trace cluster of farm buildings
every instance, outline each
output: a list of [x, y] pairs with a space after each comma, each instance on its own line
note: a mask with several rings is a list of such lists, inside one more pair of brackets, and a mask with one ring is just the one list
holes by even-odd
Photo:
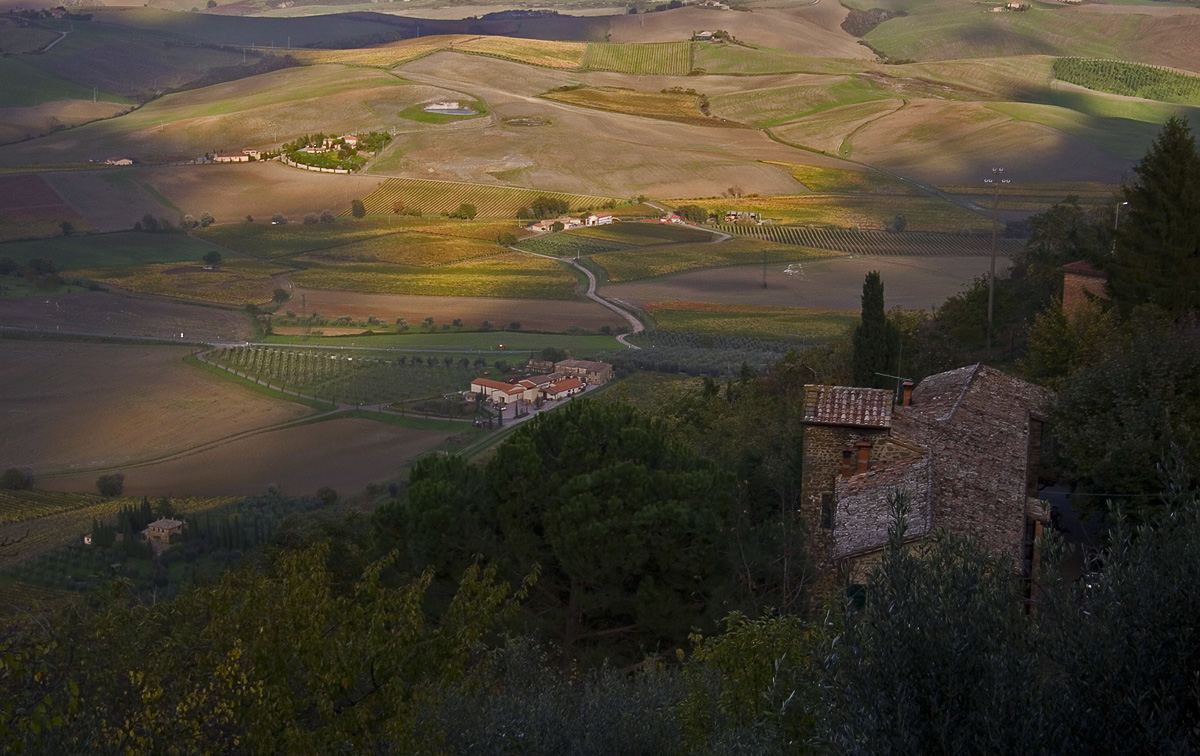
[[[211, 157], [196, 158], [193, 162], [203, 163], [207, 162], [218, 163], [243, 163], [265, 159], [274, 153], [272, 151], [247, 148], [239, 151], [221, 152], [214, 153]], [[343, 145], [356, 149], [361, 139], [355, 135], [351, 134], [325, 138], [321, 144], [306, 147], [301, 151], [311, 153], [323, 153], [336, 150]], [[103, 163], [109, 166], [128, 166], [133, 164], [134, 160], [128, 157], [116, 156], [105, 159]]]
[[542, 220], [531, 224], [529, 228], [535, 231], [551, 231], [555, 224], [562, 224], [562, 230], [569, 230], [584, 227], [608, 225], [613, 223], [617, 220], [610, 211], [590, 214], [581, 218], [566, 215], [551, 219]]
[[549, 371], [542, 374], [502, 381], [482, 377], [472, 380], [468, 397], [479, 397], [498, 405], [532, 405], [547, 401], [557, 401], [569, 398], [586, 390], [588, 386], [601, 385], [612, 379], [612, 366], [607, 363], [583, 360], [566, 360], [555, 363], [531, 360], [530, 365], [531, 370]]

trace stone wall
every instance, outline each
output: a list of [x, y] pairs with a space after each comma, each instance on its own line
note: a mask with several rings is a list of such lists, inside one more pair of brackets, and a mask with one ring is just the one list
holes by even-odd
[[930, 457], [920, 457], [893, 463], [849, 478], [840, 478], [836, 484], [836, 496], [837, 508], [833, 533], [833, 555], [835, 559], [884, 547], [888, 540], [888, 532], [894, 523], [891, 498], [894, 493], [903, 492], [907, 497], [910, 508], [907, 517], [907, 537], [923, 537], [931, 532], [932, 524], [930, 499], [932, 462]]

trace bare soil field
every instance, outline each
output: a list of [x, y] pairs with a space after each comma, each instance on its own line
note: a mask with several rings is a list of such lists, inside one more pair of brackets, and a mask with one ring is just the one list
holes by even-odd
[[[488, 319], [501, 326], [518, 320], [526, 330], [563, 331], [575, 325], [593, 331], [606, 325], [615, 328], [625, 324], [624, 319], [599, 304], [589, 301], [549, 301], [543, 300], [372, 294], [326, 290], [297, 288], [286, 308], [295, 310], [303, 295], [309, 313], [318, 312], [325, 317], [348, 317], [359, 319], [375, 316], [388, 323], [401, 317], [414, 326], [432, 315], [437, 323], [446, 323], [460, 317], [467, 325], [476, 326]], [[330, 335], [331, 329], [321, 329]]]
[[[757, 266], [704, 270], [653, 281], [605, 286], [601, 294], [636, 304], [674, 300], [742, 305], [760, 305], [841, 310], [860, 310], [863, 280], [868, 271], [879, 270], [884, 283], [887, 308], [898, 306], [908, 309], [927, 309], [958, 293], [976, 277], [987, 272], [990, 260], [985, 257], [962, 257], [916, 258], [856, 256], [803, 262], [803, 275], [788, 275], [783, 272], [787, 265], [774, 264], [767, 269], [767, 289], [762, 288], [762, 268]], [[1010, 261], [998, 257], [997, 272], [1007, 270]]]
[[[463, 61], [440, 59], [443, 52], [401, 67], [404, 76], [448, 88], [459, 88], [486, 100], [498, 120], [520, 116], [541, 116], [549, 124], [533, 128], [482, 122], [471, 132], [472, 148], [468, 153], [461, 149], [465, 131], [451, 133], [428, 131], [403, 137], [399, 148], [405, 159], [388, 167], [387, 172], [405, 176], [489, 183], [497, 181], [532, 188], [613, 196], [717, 196], [736, 184], [746, 193], [783, 194], [802, 191], [795, 179], [757, 161], [772, 160], [803, 162], [832, 167], [845, 165], [840, 160], [798, 151], [770, 140], [765, 134], [747, 129], [714, 129], [589, 109], [534, 97], [543, 89], [524, 95], [522, 82], [530, 68], [499, 61]], [[694, 78], [674, 77], [674, 85], [696, 86]], [[614, 84], [622, 79], [610, 74], [603, 79]], [[671, 77], [656, 77], [655, 84]]]
[[[296, 419], [314, 412], [310, 408], [273, 399], [183, 363], [188, 348], [12, 341], [0, 341], [0, 385], [5, 386], [5, 399], [0, 405], [0, 458], [3, 466], [30, 466], [35, 476], [43, 473], [109, 467], [159, 458], [239, 433]], [[204, 474], [219, 478], [219, 468], [208, 468]]]
[[59, 222], [65, 220], [72, 222], [80, 230], [86, 230], [92, 227], [82, 215], [40, 175], [36, 174], [0, 176], [0, 240], [21, 238], [59, 233]]
[[178, 338], [181, 332], [188, 339], [241, 341], [251, 338], [255, 331], [245, 312], [183, 303], [176, 300], [117, 291], [106, 292], [85, 292], [52, 298], [30, 297], [19, 299], [0, 299], [0, 325], [4, 326], [103, 335], [119, 335], [164, 338]]
[[850, 140], [854, 158], [869, 163], [883, 165], [904, 175], [931, 182], [944, 182], [954, 176], [989, 176], [991, 166], [1002, 165], [1016, 178], [1023, 181], [1103, 181], [1118, 178], [1131, 163], [1084, 140], [1046, 126], [1015, 120], [980, 103], [949, 102], [929, 100], [911, 100], [908, 106], [863, 125]]
[[272, 213], [281, 212], [293, 222], [299, 222], [306, 213], [332, 209], [336, 214], [349, 207], [351, 199], [365, 197], [381, 183], [379, 179], [368, 176], [326, 174], [290, 168], [276, 162], [230, 165], [168, 166], [140, 170], [139, 175], [185, 213], [198, 214], [209, 211], [219, 222], [240, 221], [250, 214], [257, 222], [269, 222]]
[[93, 102], [89, 100], [59, 100], [29, 107], [0, 108], [0, 144], [14, 142], [48, 133], [57, 128], [68, 128], [121, 113], [129, 109], [128, 105], [110, 102]]
[[278, 144], [301, 134], [359, 132], [388, 128], [396, 123], [395, 114], [406, 107], [430, 100], [453, 99], [455, 93], [414, 85], [376, 69], [335, 65], [315, 65], [290, 68], [198, 89], [169, 94], [123, 116], [61, 132], [30, 142], [0, 148], [0, 164], [14, 165], [68, 163], [119, 155], [141, 160], [200, 157], [209, 152]]
[[142, 169], [112, 169], [106, 170], [58, 172], [43, 174], [45, 180], [98, 231], [115, 231], [128, 229], [147, 213], [177, 221], [181, 213], [145, 181], [150, 172]]
[[697, 8], [684, 8], [663, 12], [618, 17], [612, 20], [610, 41], [619, 43], [638, 42], [665, 42], [689, 39], [696, 29], [724, 29], [741, 40], [785, 51], [817, 57], [852, 58], [874, 58], [871, 52], [839, 27], [849, 11], [835, 3], [820, 3], [811, 7], [787, 9], [757, 9], [751, 12], [727, 12]]
[[[405, 462], [452, 435], [445, 431], [419, 431], [361, 419], [338, 419], [257, 434], [161, 463], [125, 470], [125, 494], [132, 496], [212, 496], [262, 494], [272, 483], [280, 485], [286, 494], [314, 494], [319, 487], [329, 486], [341, 493], [357, 492], [370, 482], [382, 482], [395, 476]], [[45, 479], [38, 485], [49, 490], [94, 492], [96, 474], [83, 474]]]

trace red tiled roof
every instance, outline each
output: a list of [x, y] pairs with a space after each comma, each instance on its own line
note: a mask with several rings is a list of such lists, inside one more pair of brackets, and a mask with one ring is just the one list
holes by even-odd
[[508, 393], [513, 393], [524, 392], [520, 386], [515, 386], [511, 384], [484, 378], [477, 378], [472, 381], [472, 386], [479, 386], [499, 390]]
[[583, 387], [584, 384], [577, 378], [568, 378], [557, 383], [552, 384], [547, 390], [552, 393], [559, 393], [563, 391], [572, 390]]
[[886, 428], [891, 428], [892, 418], [893, 392], [885, 389], [871, 389], [848, 387], [816, 385], [806, 385], [804, 422], [815, 424]]
[[1089, 261], [1085, 260], [1080, 260], [1062, 266], [1061, 269], [1064, 273], [1080, 275], [1099, 278], [1105, 278], [1106, 274]]

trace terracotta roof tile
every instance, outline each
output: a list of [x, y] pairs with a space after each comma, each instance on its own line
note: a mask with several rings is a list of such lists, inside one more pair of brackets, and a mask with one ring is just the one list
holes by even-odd
[[891, 428], [892, 419], [893, 392], [889, 390], [817, 385], [806, 385], [804, 422], [815, 424], [886, 428]]

